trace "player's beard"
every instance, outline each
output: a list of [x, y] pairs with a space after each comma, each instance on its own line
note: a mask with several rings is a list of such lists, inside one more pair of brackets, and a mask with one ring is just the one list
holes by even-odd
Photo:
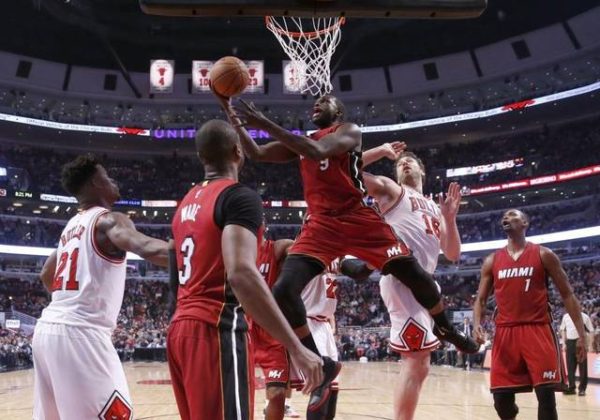
[[312, 121], [314, 125], [321, 129], [326, 128], [332, 125], [334, 121], [334, 117], [333, 117], [332, 113], [325, 110], [322, 110], [318, 115], [318, 116], [313, 118]]

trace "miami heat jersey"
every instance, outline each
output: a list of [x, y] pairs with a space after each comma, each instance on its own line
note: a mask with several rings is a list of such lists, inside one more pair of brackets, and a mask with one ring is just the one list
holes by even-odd
[[515, 260], [510, 256], [506, 247], [495, 252], [493, 263], [493, 281], [497, 307], [497, 312], [495, 320], [497, 326], [505, 326], [534, 323], [547, 323], [551, 322], [549, 310], [548, 287], [548, 278], [540, 256], [540, 245], [527, 242], [522, 254]]
[[402, 191], [396, 203], [383, 214], [386, 221], [411, 250], [421, 266], [428, 272], [433, 274], [437, 265], [440, 251], [440, 229], [441, 211], [438, 205], [432, 200], [411, 187], [401, 185]]
[[115, 328], [124, 293], [126, 269], [125, 255], [120, 259], [104, 255], [96, 243], [95, 236], [95, 226], [99, 217], [110, 211], [100, 206], [81, 211], [69, 220], [61, 235], [57, 251], [57, 265], [52, 287], [52, 299], [49, 305], [43, 310], [40, 321], [54, 323], [111, 330]]
[[309, 282], [302, 292], [301, 297], [305, 305], [308, 317], [324, 321], [333, 318], [337, 307], [337, 297], [336, 293], [337, 287], [337, 282], [336, 278], [339, 271], [339, 259], [335, 259], [327, 268], [326, 271], [319, 275]]
[[275, 242], [271, 240], [265, 240], [259, 248], [257, 259], [257, 265], [260, 273], [268, 284], [269, 288], [272, 288], [277, 279], [279, 272], [278, 262], [276, 258], [274, 246]]
[[[300, 170], [303, 182], [305, 201], [306, 199], [309, 213], [323, 213], [340, 212], [352, 209], [362, 204], [366, 191], [362, 177], [362, 152], [351, 151], [319, 161], [308, 159], [301, 156], [300, 163]], [[318, 141], [327, 135], [335, 132], [340, 125], [339, 124], [314, 132], [310, 137]]]
[[247, 325], [243, 311], [227, 281], [221, 247], [222, 230], [214, 221], [216, 203], [221, 193], [236, 182], [230, 179], [217, 179], [210, 182], [204, 182], [191, 189], [181, 202], [174, 216], [172, 224], [179, 275], [179, 285], [176, 311], [172, 321], [187, 319], [203, 321], [217, 328], [240, 331], [246, 331]]

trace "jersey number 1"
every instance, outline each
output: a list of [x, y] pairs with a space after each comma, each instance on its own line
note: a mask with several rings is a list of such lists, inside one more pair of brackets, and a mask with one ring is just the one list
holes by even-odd
[[52, 284], [52, 291], [63, 290], [63, 285], [64, 277], [63, 273], [70, 259], [70, 262], [68, 272], [68, 278], [64, 290], [70, 291], [79, 289], [79, 284], [76, 278], [78, 254], [79, 252], [79, 248], [74, 248], [69, 257], [69, 252], [63, 252], [60, 256], [56, 272]]

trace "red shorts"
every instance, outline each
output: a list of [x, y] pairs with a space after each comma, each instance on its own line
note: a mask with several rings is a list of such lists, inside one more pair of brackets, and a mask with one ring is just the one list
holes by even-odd
[[327, 267], [334, 258], [350, 255], [357, 257], [379, 270], [391, 259], [410, 255], [410, 249], [397, 237], [392, 229], [375, 210], [369, 207], [359, 207], [339, 215], [330, 215], [318, 213], [310, 215], [305, 222], [297, 239], [290, 249], [288, 254], [296, 254], [307, 255], [318, 259]]
[[547, 324], [524, 324], [515, 326], [497, 327], [492, 350], [491, 379], [491, 392], [524, 392], [531, 391], [533, 387], [544, 385], [554, 385], [561, 391], [564, 383], [565, 373], [559, 345], [551, 326]]
[[254, 375], [252, 354], [248, 349], [247, 333], [241, 332], [221, 331], [203, 322], [194, 320], [180, 320], [172, 323], [168, 330], [167, 347], [169, 370], [180, 417], [184, 420], [209, 419], [235, 419], [252, 420], [254, 412]]
[[254, 361], [263, 371], [266, 386], [281, 386], [286, 387], [289, 381], [290, 373], [290, 364], [287, 351], [284, 346], [273, 338], [261, 327], [254, 323], [251, 332], [251, 336], [254, 353]]

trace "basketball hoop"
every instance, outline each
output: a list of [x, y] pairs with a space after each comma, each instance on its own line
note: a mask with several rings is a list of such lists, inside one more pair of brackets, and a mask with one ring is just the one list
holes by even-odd
[[330, 79], [330, 65], [332, 56], [341, 38], [341, 27], [345, 22], [345, 17], [318, 17], [310, 18], [265, 16], [266, 26], [274, 35], [290, 59], [292, 68], [296, 76], [292, 82], [293, 90], [318, 96], [331, 92], [332, 86]]

